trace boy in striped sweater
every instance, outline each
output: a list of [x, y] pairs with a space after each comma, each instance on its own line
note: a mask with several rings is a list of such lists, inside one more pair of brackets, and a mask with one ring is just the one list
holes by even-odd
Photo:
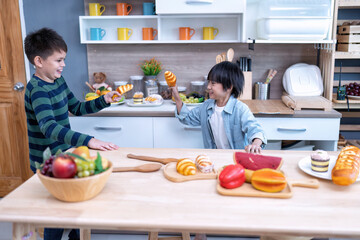
[[[29, 34], [25, 39], [25, 52], [29, 61], [35, 66], [36, 70], [31, 80], [27, 83], [25, 95], [25, 108], [27, 119], [31, 169], [36, 172], [35, 162], [43, 163], [42, 153], [49, 146], [53, 155], [59, 149], [64, 151], [74, 146], [88, 146], [89, 148], [101, 150], [115, 150], [119, 148], [115, 144], [98, 140], [91, 136], [71, 130], [68, 113], [69, 112], [77, 116], [97, 112], [106, 107], [110, 106], [110, 103], [120, 100], [120, 94], [114, 91], [108, 93], [94, 100], [86, 102], [81, 102], [76, 99], [70, 90], [61, 74], [65, 65], [65, 59], [67, 51], [67, 46], [62, 37], [53, 30], [44, 28]], [[60, 239], [64, 229], [45, 229], [44, 235], [45, 239]], [[69, 235], [70, 239], [78, 239], [76, 232], [72, 231], [74, 238]], [[111, 98], [115, 95], [114, 100]]]

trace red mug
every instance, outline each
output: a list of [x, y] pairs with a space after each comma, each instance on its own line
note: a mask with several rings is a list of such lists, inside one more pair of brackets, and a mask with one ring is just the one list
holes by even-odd
[[142, 28], [143, 40], [154, 40], [158, 33], [156, 29], [150, 28]]
[[190, 40], [191, 38], [195, 33], [195, 29], [188, 27], [179, 27], [179, 39], [182, 40]]
[[125, 15], [129, 15], [129, 14], [132, 10], [132, 6], [131, 4], [123, 3], [117, 3], [116, 6], [117, 11], [117, 15], [123, 16]]

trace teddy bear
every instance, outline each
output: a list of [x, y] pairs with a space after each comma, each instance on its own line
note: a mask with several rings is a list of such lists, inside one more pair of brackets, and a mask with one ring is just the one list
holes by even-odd
[[105, 84], [106, 78], [106, 74], [102, 72], [94, 72], [93, 74], [94, 82], [95, 82], [92, 86], [95, 90], [95, 91], [99, 89], [100, 87], [104, 87], [108, 90], [111, 91], [112, 89], [106, 82]]

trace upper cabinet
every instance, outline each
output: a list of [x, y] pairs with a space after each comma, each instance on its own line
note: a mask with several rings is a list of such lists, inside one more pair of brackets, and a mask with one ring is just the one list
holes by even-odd
[[156, 13], [159, 14], [235, 14], [244, 13], [245, 11], [246, 4], [245, 0], [185, 0], [156, 0]]
[[[117, 9], [119, 4], [114, 0], [105, 1], [103, 8], [99, 3], [99, 11], [106, 10], [98, 16], [89, 16], [90, 0], [85, 0], [85, 12], [87, 16], [79, 16], [79, 22], [81, 43], [88, 44], [145, 44], [168, 43], [244, 43], [248, 42], [269, 43], [332, 43], [332, 29], [334, 0], [220, 0], [156, 0], [152, 3], [145, 0], [128, 1], [133, 5], [125, 10], [130, 11], [128, 15], [118, 15]], [[155, 6], [155, 11], [149, 10], [149, 4]], [[143, 37], [146, 31], [148, 37]], [[153, 33], [152, 37], [149, 32]]]
[[261, 43], [332, 43], [332, 29], [334, 6], [334, 0], [253, 0], [248, 0], [246, 11], [246, 35], [249, 40]]

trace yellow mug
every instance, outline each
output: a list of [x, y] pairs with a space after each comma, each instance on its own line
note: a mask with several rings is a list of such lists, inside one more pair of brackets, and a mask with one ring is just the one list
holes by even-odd
[[218, 28], [210, 27], [203, 27], [203, 40], [214, 40], [214, 38], [218, 35], [219, 31], [219, 29]]
[[105, 6], [100, 4], [101, 3], [89, 3], [89, 12], [90, 16], [101, 16], [102, 14], [105, 10]]
[[133, 33], [133, 30], [130, 28], [117, 28], [118, 34], [118, 40], [129, 40], [129, 39]]

